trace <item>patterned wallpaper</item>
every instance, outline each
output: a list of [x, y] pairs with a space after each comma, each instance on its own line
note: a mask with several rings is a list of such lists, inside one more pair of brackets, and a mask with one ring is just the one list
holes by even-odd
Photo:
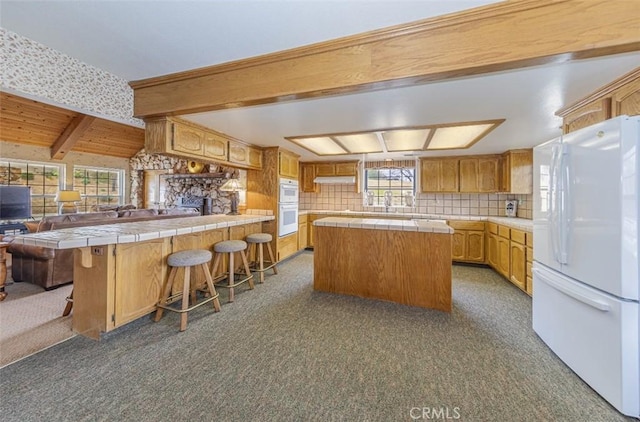
[[108, 119], [144, 128], [144, 122], [133, 117], [133, 91], [125, 80], [105, 71], [89, 65], [55, 50], [0, 27], [0, 88], [7, 91], [30, 96], [30, 98], [61, 106]]

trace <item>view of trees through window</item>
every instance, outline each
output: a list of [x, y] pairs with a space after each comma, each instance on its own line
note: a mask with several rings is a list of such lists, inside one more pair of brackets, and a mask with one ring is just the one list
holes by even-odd
[[374, 168], [366, 169], [365, 180], [365, 190], [368, 194], [373, 196], [373, 202], [372, 206], [384, 206], [384, 196], [386, 191], [392, 192], [392, 207], [405, 206], [405, 196], [408, 194], [415, 194], [415, 168]]
[[123, 186], [123, 170], [95, 168], [74, 166], [74, 189], [80, 192], [82, 199], [78, 206], [80, 212], [88, 212], [92, 211], [93, 207], [99, 205], [115, 205], [122, 204], [124, 191]]
[[55, 199], [57, 192], [61, 188], [64, 177], [64, 167], [61, 165], [54, 165], [32, 162], [10, 161], [0, 160], [0, 185], [27, 186], [31, 186], [32, 217], [39, 218], [49, 215], [56, 215], [58, 212], [58, 205]]

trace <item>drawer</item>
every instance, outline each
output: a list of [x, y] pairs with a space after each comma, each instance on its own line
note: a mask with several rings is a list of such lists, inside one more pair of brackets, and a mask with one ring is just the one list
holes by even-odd
[[498, 232], [499, 236], [503, 237], [507, 239], [510, 239], [510, 228], [505, 226], [498, 226]]
[[526, 245], [532, 247], [533, 247], [533, 233], [530, 232], [526, 232]]
[[520, 244], [524, 245], [525, 243], [525, 232], [515, 229], [511, 229], [511, 240]]
[[471, 221], [455, 220], [451, 220], [447, 222], [449, 226], [455, 229], [466, 230], [473, 230], [484, 231], [484, 227], [485, 223], [481, 221]]
[[498, 225], [495, 223], [489, 222], [488, 224], [487, 222], [488, 229], [490, 233], [498, 235]]
[[533, 262], [533, 248], [531, 247], [527, 247], [526, 254], [526, 261], [529, 262]]

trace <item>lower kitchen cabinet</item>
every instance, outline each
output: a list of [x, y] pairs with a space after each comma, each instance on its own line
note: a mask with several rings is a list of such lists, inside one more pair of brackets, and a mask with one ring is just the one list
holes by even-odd
[[298, 241], [298, 250], [305, 249], [308, 245], [308, 230], [307, 215], [299, 216]]
[[510, 281], [521, 289], [526, 291], [526, 249], [524, 237], [526, 233], [515, 229], [511, 229], [510, 256]]
[[454, 233], [452, 239], [452, 261], [480, 263], [485, 263], [485, 238], [484, 229], [485, 223], [481, 221], [448, 221], [448, 225], [454, 229]]

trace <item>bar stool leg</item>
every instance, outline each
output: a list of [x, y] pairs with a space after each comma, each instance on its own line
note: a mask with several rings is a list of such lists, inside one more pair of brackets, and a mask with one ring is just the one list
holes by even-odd
[[253, 277], [251, 274], [246, 254], [244, 250], [243, 250], [241, 251], [240, 252], [241, 256], [244, 266], [247, 277], [250, 277], [248, 281], [250, 289], [254, 289]]
[[208, 271], [206, 264], [202, 264], [202, 269], [205, 273], [206, 283], [209, 289], [209, 292], [213, 298], [213, 306], [215, 311], [218, 312], [221, 310], [220, 304], [217, 292], [213, 283], [213, 280], [211, 275]]
[[229, 295], [229, 302], [233, 302], [235, 299], [234, 288], [232, 287], [234, 283], [234, 270], [235, 272], [234, 263], [234, 253], [232, 252], [230, 253], [229, 254], [229, 270], [228, 275]]
[[262, 243], [258, 244], [255, 245], [258, 249], [259, 268], [260, 270], [259, 275], [260, 273], [259, 282], [260, 283], [264, 283], [264, 261], [263, 244]]
[[184, 269], [184, 281], [182, 295], [182, 311], [181, 316], [180, 331], [184, 331], [187, 327], [188, 313], [186, 311], [189, 306], [190, 281], [190, 273], [191, 267], [187, 266]]
[[62, 316], [68, 316], [70, 313], [72, 309], [73, 305], [73, 289], [68, 297], [66, 299], [67, 303], [63, 312]]
[[274, 274], [278, 274], [277, 266], [275, 264], [276, 262], [274, 256], [270, 242], [267, 242], [267, 248], [270, 260], [271, 260], [271, 264], [274, 264], [273, 267], [272, 268], [274, 272]]
[[[176, 276], [177, 267], [172, 267], [168, 279], [166, 283], [160, 300], [160, 304], [165, 304], [170, 294], [173, 283]], [[160, 321], [163, 314], [163, 308], [159, 307], [158, 306], [154, 320], [156, 322]]]

